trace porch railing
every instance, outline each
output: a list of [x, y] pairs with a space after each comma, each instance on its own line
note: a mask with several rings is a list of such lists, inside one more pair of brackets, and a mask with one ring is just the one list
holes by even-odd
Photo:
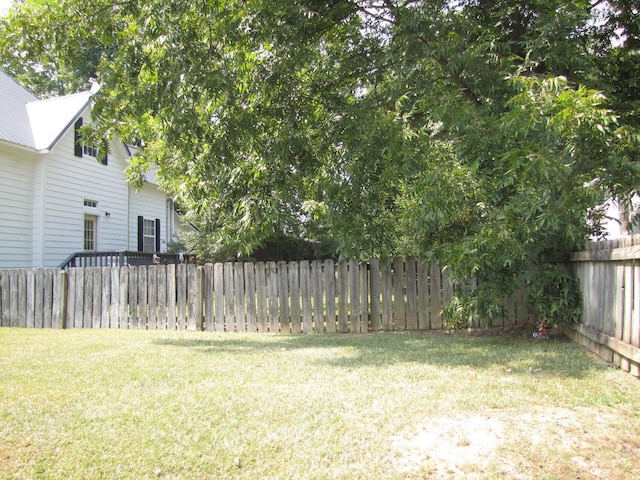
[[72, 254], [60, 264], [60, 268], [65, 269], [72, 267], [127, 266], [134, 266], [160, 264], [162, 265], [186, 263], [195, 263], [195, 257], [189, 254], [177, 253], [172, 254], [164, 253], [153, 253], [130, 251], [104, 251], [100, 252], [77, 252]]

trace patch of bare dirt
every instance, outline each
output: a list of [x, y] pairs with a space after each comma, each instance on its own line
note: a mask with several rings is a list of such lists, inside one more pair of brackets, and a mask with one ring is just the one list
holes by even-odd
[[615, 418], [587, 409], [574, 410], [564, 409], [537, 410], [524, 414], [505, 411], [493, 411], [486, 414], [458, 414], [427, 419], [423, 423], [409, 427], [392, 437], [392, 444], [395, 454], [395, 469], [410, 478], [473, 479], [494, 478], [523, 479], [538, 478], [542, 475], [558, 475], [562, 478], [598, 479], [627, 478], [619, 472], [608, 470], [598, 461], [602, 446], [598, 446], [598, 437], [615, 422]]

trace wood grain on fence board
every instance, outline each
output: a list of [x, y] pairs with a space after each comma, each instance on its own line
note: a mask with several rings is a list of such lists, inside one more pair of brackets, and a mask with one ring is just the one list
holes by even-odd
[[393, 298], [392, 300], [394, 308], [393, 312], [394, 324], [394, 329], [400, 331], [406, 329], [405, 300], [405, 280], [404, 263], [401, 258], [394, 258], [392, 265], [393, 265]]
[[235, 302], [233, 288], [234, 283], [233, 276], [233, 263], [229, 262], [224, 264], [224, 284], [225, 312], [224, 321], [227, 331], [236, 331], [235, 326]]
[[166, 290], [167, 292], [167, 329], [172, 331], [177, 329], [177, 298], [176, 293], [177, 287], [176, 282], [177, 270], [175, 264], [171, 264], [166, 266], [167, 284]]
[[325, 304], [326, 315], [325, 322], [325, 330], [328, 332], [333, 333], [337, 331], [336, 303], [336, 274], [335, 263], [331, 260], [325, 260], [324, 265]]
[[121, 315], [120, 281], [121, 275], [120, 276], [121, 269], [118, 267], [110, 267], [111, 291], [111, 302], [110, 317], [109, 328], [119, 328]]
[[167, 329], [167, 318], [168, 314], [167, 307], [167, 265], [158, 265], [156, 270], [157, 292], [157, 301], [156, 310], [157, 314], [156, 325], [156, 329]]
[[270, 332], [279, 332], [278, 290], [277, 266], [275, 262], [266, 262], [266, 275], [267, 295], [268, 307], [269, 329]]
[[46, 268], [44, 271], [44, 297], [43, 328], [52, 328], [53, 307], [54, 295], [54, 272], [58, 269]]
[[313, 331], [319, 333], [324, 332], [325, 318], [325, 310], [324, 301], [325, 293], [323, 285], [323, 263], [319, 260], [315, 260], [310, 263], [311, 273], [311, 295], [313, 299], [312, 322], [313, 320]]
[[246, 331], [245, 292], [244, 271], [242, 263], [237, 262], [233, 264], [233, 292], [234, 304], [235, 326], [236, 331]]
[[158, 299], [158, 288], [157, 265], [150, 265], [147, 270], [147, 300], [148, 306], [147, 329], [157, 329], [157, 319], [158, 313], [157, 309]]
[[187, 289], [188, 295], [187, 318], [187, 323], [186, 328], [190, 331], [202, 330], [202, 267], [198, 267], [192, 263], [187, 266]]
[[337, 331], [340, 333], [347, 333], [349, 328], [348, 305], [348, 291], [349, 287], [348, 276], [348, 263], [344, 260], [338, 260], [336, 275], [337, 280], [336, 283], [336, 292], [338, 300], [338, 324]]
[[300, 275], [300, 297], [297, 301], [302, 301], [302, 330], [299, 330], [305, 333], [311, 333], [313, 329], [312, 300], [311, 273], [309, 261], [299, 261]]
[[371, 329], [374, 331], [378, 331], [382, 329], [381, 316], [380, 291], [380, 263], [379, 259], [371, 259], [369, 268], [370, 282], [369, 286], [370, 292], [370, 317]]
[[66, 271], [60, 271], [53, 274], [53, 296], [52, 319], [52, 328], [66, 328], [67, 301], [67, 295], [68, 287], [67, 283], [68, 279], [68, 275]]
[[129, 325], [129, 303], [128, 299], [129, 291], [129, 267], [123, 267], [119, 269], [120, 282], [119, 287], [119, 319], [118, 328], [123, 329], [127, 329]]
[[418, 260], [417, 265], [417, 291], [418, 295], [417, 302], [417, 309], [418, 313], [417, 318], [417, 328], [420, 330], [427, 330], [431, 328], [430, 319], [430, 308], [431, 310], [429, 291], [429, 268], [426, 262], [422, 260]]
[[267, 293], [267, 285], [266, 266], [264, 262], [257, 262], [254, 266], [256, 281], [256, 314], [257, 330], [260, 332], [265, 332], [269, 330], [269, 319]]
[[186, 330], [187, 301], [187, 266], [184, 264], [179, 264], [176, 268], [176, 328], [179, 330]]
[[394, 320], [393, 316], [394, 312], [393, 305], [393, 278], [392, 265], [389, 260], [385, 260], [381, 265], [381, 296], [382, 318], [382, 329], [385, 331], [394, 331]]
[[430, 268], [430, 292], [429, 290], [431, 305], [431, 312], [430, 316], [431, 320], [431, 329], [443, 329], [443, 322], [441, 310], [442, 308], [442, 288], [441, 271], [438, 265], [432, 264]]
[[129, 315], [126, 329], [133, 329], [137, 327], [138, 309], [138, 270], [136, 266], [129, 266], [128, 269], [128, 311]]
[[243, 266], [243, 271], [245, 283], [246, 301], [246, 323], [247, 331], [256, 333], [257, 329], [256, 291], [254, 263], [246, 262]]
[[105, 266], [101, 268], [102, 290], [99, 294], [101, 294], [101, 310], [99, 316], [99, 322], [100, 328], [110, 328], [111, 306], [112, 297], [111, 290], [111, 272], [112, 268]]
[[11, 290], [10, 285], [10, 275], [9, 271], [0, 271], [0, 302], [2, 302], [0, 313], [0, 325], [6, 327], [10, 327], [10, 294]]
[[214, 300], [214, 265], [208, 262], [204, 267], [203, 276], [204, 274], [204, 290], [203, 294], [204, 300], [204, 327], [205, 331], [213, 331], [215, 323]]
[[287, 271], [288, 275], [288, 285], [290, 297], [291, 325], [291, 329], [293, 333], [300, 333], [302, 330], [301, 297], [305, 295], [304, 291], [304, 287], [301, 286], [301, 271], [304, 266], [297, 264], [299, 263], [294, 261], [289, 263]]
[[40, 268], [34, 271], [34, 328], [44, 328], [44, 269]]
[[418, 318], [417, 281], [417, 266], [416, 259], [412, 257], [408, 257], [405, 261], [406, 289], [406, 329], [412, 331], [418, 329]]

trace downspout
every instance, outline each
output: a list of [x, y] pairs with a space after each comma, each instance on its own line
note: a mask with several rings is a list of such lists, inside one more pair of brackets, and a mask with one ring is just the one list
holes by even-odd
[[125, 250], [130, 250], [130, 206], [131, 190], [131, 186], [128, 181], [126, 182], [127, 186], [127, 212], [126, 221], [127, 237], [127, 241], [125, 246]]

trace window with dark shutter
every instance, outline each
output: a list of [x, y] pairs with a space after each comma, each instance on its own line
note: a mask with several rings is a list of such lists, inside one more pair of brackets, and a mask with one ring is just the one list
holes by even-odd
[[79, 117], [76, 121], [74, 125], [74, 155], [78, 157], [83, 157], [83, 149], [81, 129], [83, 125], [83, 118]]
[[146, 219], [142, 216], [138, 216], [138, 251], [149, 253], [160, 252], [160, 219], [151, 220], [153, 219]]

